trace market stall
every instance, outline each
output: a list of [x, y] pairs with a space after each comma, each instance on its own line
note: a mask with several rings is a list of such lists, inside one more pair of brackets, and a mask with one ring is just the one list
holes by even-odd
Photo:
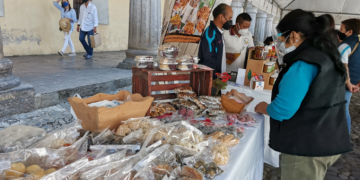
[[[248, 112], [254, 112], [255, 106], [259, 103], [263, 101], [269, 103], [271, 103], [271, 92], [270, 90], [266, 90], [258, 91], [253, 90], [249, 87], [238, 85], [234, 83], [229, 83], [229, 84], [226, 89], [221, 92], [225, 93], [231, 91], [232, 89], [236, 89], [239, 93], [244, 93], [252, 97], [254, 97], [254, 101], [253, 102], [247, 109]], [[269, 144], [270, 121], [270, 117], [266, 115], [265, 115], [264, 124], [264, 162], [274, 167], [279, 167], [279, 157], [280, 153], [271, 149], [268, 144]]]

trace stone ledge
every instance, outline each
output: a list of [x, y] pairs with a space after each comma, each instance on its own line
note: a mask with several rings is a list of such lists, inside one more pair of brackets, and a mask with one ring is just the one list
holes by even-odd
[[130, 77], [127, 78], [119, 79], [106, 82], [99, 83], [83, 86], [61, 90], [53, 92], [45, 93], [39, 93], [35, 95], [35, 109], [37, 109], [51, 106], [56, 105], [63, 102], [67, 102], [67, 98], [74, 96], [77, 93], [84, 97], [88, 96], [92, 96], [96, 94], [108, 91], [113, 91], [120, 88], [127, 86], [132, 85], [132, 82]]
[[3, 91], [0, 91], [0, 117], [4, 117], [16, 114], [28, 112], [34, 110], [35, 106], [35, 91], [32, 85], [26, 84], [20, 84], [20, 85], [14, 88]]

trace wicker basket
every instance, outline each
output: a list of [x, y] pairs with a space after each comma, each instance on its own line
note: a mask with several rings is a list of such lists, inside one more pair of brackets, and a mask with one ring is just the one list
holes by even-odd
[[[81, 124], [84, 129], [93, 132], [101, 131], [108, 127], [110, 127], [111, 130], [116, 129], [120, 126], [121, 122], [130, 119], [128, 118], [144, 117], [149, 109], [151, 104], [155, 98], [151, 97], [143, 97], [139, 94], [132, 94], [128, 91], [121, 91], [114, 95], [110, 95], [101, 93], [85, 99], [81, 99], [76, 97], [68, 98], [68, 100], [72, 107], [78, 119], [82, 120]], [[115, 99], [122, 101], [128, 97], [129, 94], [132, 101], [126, 102], [118, 106], [112, 108], [102, 107], [89, 107], [88, 104], [105, 100], [111, 101]]]
[[234, 89], [233, 89], [229, 92], [225, 94], [227, 95], [222, 95], [221, 97], [221, 101], [222, 105], [227, 113], [236, 113], [240, 114], [244, 113], [249, 105], [254, 99], [255, 98], [251, 97], [251, 100], [245, 104], [241, 104], [236, 102], [235, 100], [227, 98], [228, 95], [232, 95], [236, 92], [234, 91], [238, 92]]

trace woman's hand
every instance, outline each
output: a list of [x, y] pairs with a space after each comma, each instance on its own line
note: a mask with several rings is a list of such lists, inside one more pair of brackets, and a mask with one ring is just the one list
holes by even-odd
[[265, 102], [260, 102], [255, 108], [255, 112], [258, 113], [268, 115], [267, 110], [267, 108], [269, 104]]

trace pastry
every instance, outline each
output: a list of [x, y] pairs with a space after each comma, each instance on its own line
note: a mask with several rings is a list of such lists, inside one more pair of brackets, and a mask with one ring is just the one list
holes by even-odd
[[160, 69], [170, 69], [168, 65], [166, 64], [161, 64], [160, 67]]
[[185, 166], [179, 174], [181, 177], [182, 178], [194, 180], [202, 180], [203, 178], [201, 174], [196, 169], [186, 166]]
[[187, 65], [180, 65], [179, 64], [178, 69], [183, 70], [188, 70], [189, 69]]
[[25, 165], [21, 163], [14, 163], [12, 164], [11, 165], [11, 169], [6, 171], [5, 178], [8, 179], [12, 179], [17, 178], [23, 176], [23, 174], [25, 171]]
[[54, 168], [52, 168], [45, 171], [46, 176], [47, 175], [52, 173], [56, 171], [56, 169]]
[[126, 135], [130, 134], [131, 130], [128, 126], [127, 124], [123, 124], [121, 125], [120, 125], [116, 133], [116, 135], [123, 136], [128, 136]]
[[42, 169], [40, 166], [36, 165], [30, 165], [32, 166], [28, 166], [25, 171], [25, 173], [29, 175], [34, 173]]
[[212, 148], [212, 158], [214, 162], [218, 165], [223, 165], [227, 164], [227, 163], [229, 159], [229, 153], [228, 149], [224, 146], [220, 145], [217, 145]]
[[30, 173], [30, 178], [28, 179], [35, 180], [40, 180], [44, 175], [45, 177], [45, 173], [44, 169], [40, 169], [35, 172], [31, 174]]

